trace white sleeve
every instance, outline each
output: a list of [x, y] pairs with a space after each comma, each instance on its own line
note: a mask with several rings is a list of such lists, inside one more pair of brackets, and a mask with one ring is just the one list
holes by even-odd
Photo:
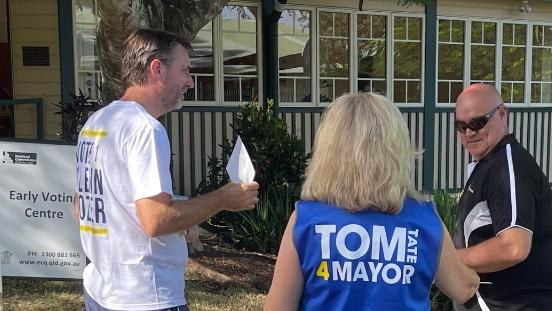
[[164, 192], [172, 195], [172, 181], [170, 171], [170, 148], [167, 134], [163, 128], [152, 128], [133, 134], [126, 143], [124, 147], [129, 177], [133, 192], [133, 198], [135, 201], [141, 199], [151, 197]]

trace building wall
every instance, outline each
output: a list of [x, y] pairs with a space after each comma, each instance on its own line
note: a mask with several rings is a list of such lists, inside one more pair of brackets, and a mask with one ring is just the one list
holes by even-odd
[[496, 0], [476, 1], [438, 0], [438, 15], [473, 17], [482, 17], [502, 19], [513, 19], [550, 22], [552, 14], [552, 3], [541, 1], [530, 1], [529, 3], [533, 10], [531, 13], [525, 13], [519, 12], [519, 7], [522, 2], [521, 0]]
[[[53, 105], [59, 103], [61, 90], [60, 79], [59, 39], [58, 28], [58, 15], [57, 0], [10, 0], [10, 22], [12, 57], [14, 99], [39, 97], [43, 99], [44, 111], [44, 139], [56, 139], [59, 131], [61, 121], [60, 116], [53, 113], [59, 109]], [[15, 107], [15, 132], [17, 138], [36, 138], [36, 109], [33, 104]], [[23, 66], [22, 46], [49, 46], [49, 66]]]

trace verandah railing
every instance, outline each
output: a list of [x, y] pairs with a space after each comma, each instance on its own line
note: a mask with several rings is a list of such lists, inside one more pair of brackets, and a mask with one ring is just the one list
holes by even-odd
[[[180, 110], [169, 114], [165, 119], [173, 154], [173, 177], [177, 193], [195, 196], [195, 189], [200, 181], [208, 175], [207, 158], [221, 155], [221, 145], [224, 139], [232, 140], [235, 136], [232, 129], [239, 107], [184, 107]], [[466, 178], [466, 165], [472, 160], [468, 153], [462, 146], [454, 127], [454, 108], [435, 108], [434, 153], [433, 172], [433, 189], [457, 189], [462, 188]], [[552, 153], [550, 149], [552, 134], [552, 108], [509, 108], [509, 121], [510, 131], [514, 133], [518, 139], [533, 155], [549, 179], [552, 175]], [[313, 146], [315, 134], [323, 112], [323, 107], [300, 108], [290, 107], [280, 107], [277, 111], [278, 116], [286, 121], [290, 132], [294, 133], [304, 141], [306, 152], [310, 152]], [[417, 149], [424, 150], [424, 121], [423, 108], [401, 108], [404, 118], [410, 130], [411, 141]], [[417, 189], [422, 189], [424, 170], [424, 164], [421, 156], [414, 160], [414, 171], [412, 177]]]

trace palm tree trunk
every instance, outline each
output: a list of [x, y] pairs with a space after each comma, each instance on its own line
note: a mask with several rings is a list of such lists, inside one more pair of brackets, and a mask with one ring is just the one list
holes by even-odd
[[163, 30], [179, 34], [191, 42], [201, 28], [219, 14], [229, 0], [129, 0], [125, 1], [117, 0], [98, 0], [98, 14], [100, 18], [97, 34], [98, 55], [103, 77], [103, 82], [101, 88], [103, 102], [107, 104], [123, 95], [124, 89], [121, 78], [121, 53], [125, 39], [136, 27], [144, 27]]

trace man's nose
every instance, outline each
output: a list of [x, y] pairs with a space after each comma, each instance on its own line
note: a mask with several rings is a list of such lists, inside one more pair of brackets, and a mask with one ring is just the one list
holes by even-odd
[[187, 82], [187, 86], [190, 88], [194, 88], [195, 86], [194, 80], [193, 77], [189, 76], [191, 77], [188, 77]]
[[479, 132], [469, 129], [471, 128], [467, 128], [465, 132], [465, 135], [468, 136], [472, 136], [477, 134]]

